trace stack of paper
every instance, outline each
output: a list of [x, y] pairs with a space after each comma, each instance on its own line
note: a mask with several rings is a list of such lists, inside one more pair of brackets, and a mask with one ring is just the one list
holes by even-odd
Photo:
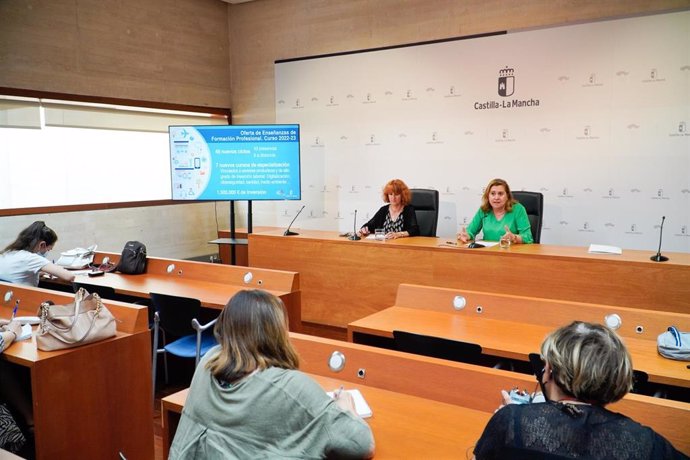
[[622, 249], [618, 247], [605, 245], [590, 244], [588, 252], [596, 254], [615, 254], [619, 255], [622, 254]]
[[[361, 393], [358, 389], [350, 389], [346, 390], [342, 390], [350, 394], [352, 397], [355, 405], [355, 409], [358, 415], [363, 418], [367, 418], [372, 416], [372, 412], [371, 409]], [[333, 399], [335, 395], [335, 392], [326, 392]]]

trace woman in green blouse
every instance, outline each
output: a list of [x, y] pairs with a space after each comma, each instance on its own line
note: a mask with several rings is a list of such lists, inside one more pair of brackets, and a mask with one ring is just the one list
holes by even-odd
[[509, 186], [505, 180], [496, 178], [490, 181], [483, 194], [481, 206], [468, 226], [461, 229], [457, 236], [458, 240], [466, 243], [474, 239], [479, 232], [483, 230], [483, 239], [489, 241], [507, 240], [512, 244], [528, 244], [533, 243], [530, 223], [524, 206], [514, 199]]

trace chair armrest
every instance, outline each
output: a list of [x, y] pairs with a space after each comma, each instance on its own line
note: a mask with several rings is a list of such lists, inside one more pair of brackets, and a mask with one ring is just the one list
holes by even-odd
[[198, 332], [202, 332], [213, 326], [217, 322], [217, 318], [203, 325], [199, 323], [199, 321], [195, 318], [193, 319], [192, 320], [192, 328]]

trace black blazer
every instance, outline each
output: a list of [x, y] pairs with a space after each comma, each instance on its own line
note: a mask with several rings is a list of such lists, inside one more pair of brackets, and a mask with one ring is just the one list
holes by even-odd
[[[414, 208], [410, 205], [408, 205], [403, 208], [402, 214], [403, 218], [403, 231], [407, 231], [410, 236], [418, 236], [420, 232]], [[369, 231], [373, 233], [376, 228], [383, 228], [384, 223], [390, 206], [387, 204], [382, 206], [370, 220], [360, 228], [367, 227]]]

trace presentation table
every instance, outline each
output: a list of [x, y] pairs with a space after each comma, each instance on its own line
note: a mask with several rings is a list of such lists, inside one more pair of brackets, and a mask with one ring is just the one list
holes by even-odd
[[454, 238], [413, 237], [386, 241], [369, 240], [350, 241], [332, 231], [298, 230], [299, 236], [285, 236], [278, 230], [249, 234], [249, 265], [254, 266], [299, 272], [302, 292], [302, 321], [345, 328], [349, 323], [393, 305], [399, 283], [406, 283], [584, 302], [675, 312], [690, 313], [690, 253], [664, 253], [671, 260], [661, 263], [648, 260], [654, 251], [624, 250], [621, 255], [588, 254], [588, 248], [538, 244], [532, 245], [514, 245], [507, 249], [497, 247], [473, 249], [446, 244], [456, 242]]

